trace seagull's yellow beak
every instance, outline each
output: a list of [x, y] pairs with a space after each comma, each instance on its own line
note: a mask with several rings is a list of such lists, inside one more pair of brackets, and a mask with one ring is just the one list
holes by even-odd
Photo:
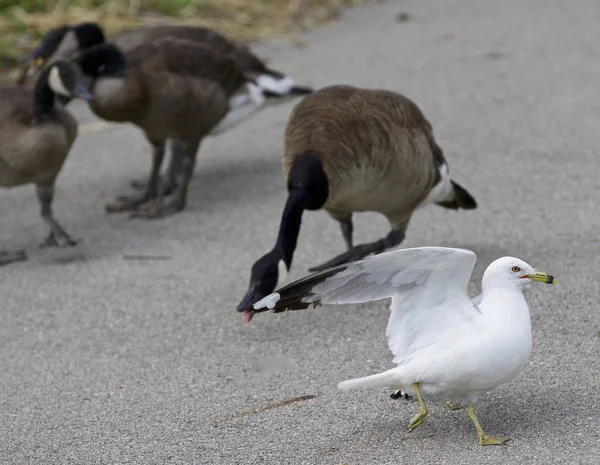
[[522, 278], [527, 278], [532, 280], [533, 281], [549, 284], [556, 284], [556, 281], [554, 277], [544, 272], [535, 272], [537, 273], [522, 276]]

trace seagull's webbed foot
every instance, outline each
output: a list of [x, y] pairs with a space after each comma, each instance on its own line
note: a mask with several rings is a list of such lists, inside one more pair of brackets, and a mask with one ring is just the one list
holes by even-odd
[[467, 411], [469, 416], [473, 423], [477, 431], [479, 440], [479, 444], [483, 446], [488, 445], [502, 445], [509, 441], [509, 437], [499, 437], [487, 436], [484, 432], [482, 428], [479, 423], [475, 413], [475, 408], [473, 404], [469, 403]]
[[419, 387], [419, 383], [413, 383], [412, 386], [415, 392], [416, 397], [419, 404], [420, 409], [418, 413], [412, 418], [409, 424], [409, 432], [411, 432], [419, 426], [421, 425], [428, 413], [428, 411], [425, 405], [421, 396]]
[[353, 261], [359, 260], [371, 254], [378, 254], [401, 243], [405, 236], [404, 232], [394, 229], [383, 239], [373, 242], [356, 245], [345, 252], [322, 264], [308, 269], [311, 272], [315, 272], [322, 271], [329, 268]]
[[484, 446], [489, 445], [503, 445], [508, 441], [511, 439], [508, 437], [499, 437], [485, 436], [485, 435], [481, 437], [480, 436], [479, 441], [480, 445]]
[[458, 410], [460, 410], [464, 408], [462, 404], [458, 401], [453, 399], [453, 400], [448, 401], [447, 404], [446, 403], [448, 409], [453, 411]]
[[16, 251], [0, 251], [0, 266], [6, 265], [20, 261], [24, 261], [27, 260], [27, 256], [25, 250], [18, 250]]

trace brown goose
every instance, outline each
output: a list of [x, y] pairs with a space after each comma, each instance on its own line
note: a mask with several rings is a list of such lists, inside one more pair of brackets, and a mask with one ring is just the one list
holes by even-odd
[[[247, 117], [262, 106], [268, 91], [256, 84], [226, 55], [216, 53], [201, 44], [185, 40], [166, 37], [139, 46], [125, 55], [113, 44], [101, 44], [84, 51], [76, 60], [85, 76], [90, 79], [93, 96], [90, 107], [95, 114], [104, 119], [117, 122], [131, 122], [143, 130], [154, 151], [151, 173], [144, 193], [131, 197], [122, 197], [106, 207], [109, 212], [137, 210], [135, 217], [156, 218], [180, 211], [185, 207], [188, 185], [194, 168], [196, 153], [203, 138], [209, 134], [225, 130]], [[158, 202], [158, 178], [167, 139], [177, 140], [181, 152], [179, 156], [181, 166], [176, 175], [174, 193], [167, 202]]]
[[[380, 253], [401, 243], [412, 214], [417, 208], [430, 204], [436, 204], [449, 209], [473, 209], [477, 206], [474, 198], [450, 177], [447, 163], [433, 136], [432, 127], [416, 104], [407, 98], [391, 91], [364, 89], [343, 85], [333, 85], [317, 91], [297, 104], [290, 115], [285, 134], [284, 172], [288, 194], [275, 247], [252, 265], [249, 289], [237, 308], [241, 313], [274, 290], [278, 282], [280, 264], [290, 269], [304, 210], [323, 209], [339, 223], [348, 251], [310, 270], [317, 271], [362, 258], [373, 253]], [[353, 245], [352, 213], [362, 211], [376, 211], [386, 216], [392, 228], [387, 236], [375, 242]]]
[[[55, 96], [74, 97], [85, 99], [91, 98], [89, 91], [79, 79], [75, 68], [69, 62], [57, 61], [40, 75], [34, 89], [29, 89], [14, 87], [0, 89], [0, 186], [9, 188], [30, 183], [36, 184], [37, 195], [41, 206], [41, 216], [50, 228], [50, 232], [43, 246], [73, 246], [78, 242], [71, 237], [53, 217], [52, 208], [55, 181], [77, 135], [77, 120], [61, 105], [55, 103]], [[26, 259], [25, 251], [0, 252], [0, 265]]]
[[[31, 66], [29, 74], [60, 57], [69, 58], [93, 46], [107, 41], [114, 44], [125, 54], [141, 45], [166, 37], [171, 37], [196, 42], [204, 45], [216, 53], [227, 54], [248, 77], [257, 81], [260, 86], [269, 91], [269, 98], [264, 103], [276, 103], [288, 101], [289, 98], [308, 94], [312, 92], [312, 88], [296, 85], [293, 79], [278, 71], [268, 68], [264, 62], [254, 55], [247, 45], [232, 41], [212, 29], [198, 26], [181, 26], [163, 25], [135, 28], [119, 32], [106, 38], [103, 30], [96, 22], [88, 22], [75, 25], [66, 25], [49, 31], [42, 39], [38, 47], [26, 57]], [[177, 166], [181, 163], [178, 154], [185, 150], [175, 140], [172, 149], [173, 155], [168, 172], [166, 183], [161, 183], [161, 193], [167, 193], [173, 191]], [[139, 189], [146, 187], [145, 182], [133, 181], [132, 185]], [[213, 131], [212, 136], [223, 131]]]

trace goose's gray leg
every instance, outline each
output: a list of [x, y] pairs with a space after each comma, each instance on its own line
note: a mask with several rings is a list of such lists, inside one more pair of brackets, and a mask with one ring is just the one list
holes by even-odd
[[[154, 202], [150, 202], [144, 205], [131, 215], [132, 217], [150, 219], [162, 218], [182, 211], [186, 206], [188, 187], [194, 170], [196, 159], [196, 154], [199, 144], [187, 143], [180, 141], [182, 153], [180, 159], [180, 165], [175, 175], [176, 185], [175, 190], [172, 195], [165, 199], [158, 199]], [[182, 152], [185, 147], [185, 154]]]
[[404, 231], [392, 229], [385, 238], [379, 240], [374, 242], [361, 244], [354, 246], [347, 251], [322, 264], [309, 269], [310, 272], [316, 272], [345, 263], [361, 259], [371, 254], [378, 254], [401, 243], [405, 236]]
[[160, 170], [164, 155], [164, 143], [155, 143], [153, 149], [153, 155], [151, 171], [144, 193], [130, 196], [120, 196], [114, 201], [108, 204], [105, 208], [107, 213], [123, 212], [136, 210], [139, 206], [151, 200], [155, 199], [158, 195], [158, 186]]
[[351, 250], [353, 247], [353, 224], [351, 216], [350, 218], [340, 222], [342, 234], [348, 250]]
[[25, 250], [9, 251], [0, 251], [0, 266], [8, 265], [8, 264], [16, 262], [21, 261], [27, 260], [27, 256]]
[[[181, 165], [182, 156], [185, 156], [185, 142], [183, 145], [180, 141], [172, 140], [171, 143], [171, 156], [169, 165], [166, 176], [159, 176], [158, 187], [158, 196], [166, 196], [172, 194], [176, 187], [176, 177]], [[145, 190], [148, 184], [147, 180], [132, 180], [130, 184], [133, 189], [138, 190]]]
[[58, 222], [54, 219], [52, 211], [52, 204], [54, 193], [54, 185], [46, 186], [36, 185], [36, 192], [41, 208], [41, 216], [50, 228], [50, 232], [46, 239], [41, 245], [41, 247], [48, 247], [52, 246], [67, 247], [75, 246], [78, 242], [78, 240], [70, 236]]

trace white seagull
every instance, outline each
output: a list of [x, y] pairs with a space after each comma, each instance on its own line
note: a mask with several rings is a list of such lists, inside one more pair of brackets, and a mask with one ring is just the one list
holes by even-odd
[[531, 353], [532, 343], [530, 312], [522, 291], [533, 281], [555, 285], [555, 279], [546, 273], [537, 271], [519, 258], [505, 257], [496, 260], [486, 269], [482, 281], [482, 294], [472, 299], [468, 295], [468, 286], [477, 257], [471, 250], [437, 247], [425, 247], [392, 251], [325, 270], [292, 283], [253, 304], [253, 312], [298, 310], [322, 304], [350, 304], [391, 298], [390, 314], [386, 334], [396, 367], [382, 373], [341, 382], [337, 386], [343, 390], [358, 388], [379, 388], [398, 390], [416, 396], [421, 410], [410, 420], [409, 432], [421, 425], [428, 412], [422, 396], [454, 398], [449, 408], [468, 406], [468, 415], [476, 428], [481, 445], [504, 444], [509, 438], [486, 436], [477, 419], [474, 405], [481, 394], [513, 379], [525, 369]]

